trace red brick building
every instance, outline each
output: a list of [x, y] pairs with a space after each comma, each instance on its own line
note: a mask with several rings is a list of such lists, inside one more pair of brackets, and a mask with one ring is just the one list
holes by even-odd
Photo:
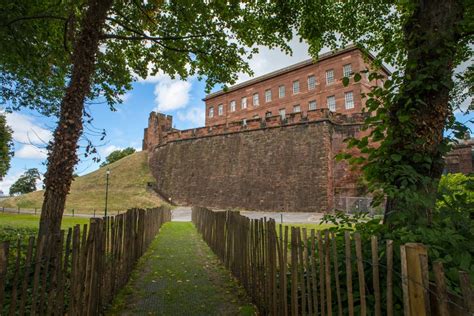
[[[204, 100], [206, 104], [206, 126], [211, 126], [252, 119], [280, 115], [284, 118], [291, 113], [302, 112], [303, 114], [308, 111], [327, 108], [334, 112], [346, 114], [361, 113], [365, 102], [361, 97], [361, 93], [367, 93], [373, 83], [369, 83], [368, 76], [362, 76], [361, 81], [355, 82], [352, 77], [352, 73], [364, 71], [371, 68], [358, 48], [352, 46], [344, 49], [320, 55], [316, 62], [310, 59], [230, 87], [227, 91], [220, 91], [207, 95]], [[349, 85], [345, 87], [342, 82], [342, 77], [351, 77]], [[385, 76], [389, 76], [389, 71], [383, 67], [381, 73]], [[369, 55], [369, 60], [374, 58]], [[379, 80], [379, 85], [383, 80]]]

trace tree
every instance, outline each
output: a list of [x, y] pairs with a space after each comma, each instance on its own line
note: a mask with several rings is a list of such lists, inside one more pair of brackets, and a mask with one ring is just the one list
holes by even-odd
[[[373, 114], [365, 123], [371, 130], [370, 136], [359, 140], [351, 140], [348, 146], [357, 147], [367, 154], [363, 164], [363, 170], [372, 190], [381, 189], [387, 198], [385, 221], [393, 225], [407, 226], [430, 225], [431, 214], [435, 206], [437, 187], [444, 165], [443, 156], [449, 149], [449, 141], [443, 134], [448, 130], [454, 130], [455, 134], [463, 133], [466, 129], [454, 120], [453, 110], [461, 103], [449, 93], [454, 92], [453, 68], [472, 58], [474, 8], [472, 0], [412, 0], [399, 2], [383, 1], [328, 1], [316, 0], [312, 1], [295, 0], [286, 2], [272, 2], [260, 11], [260, 19], [267, 21], [267, 31], [285, 32], [295, 28], [299, 35], [309, 43], [311, 53], [315, 56], [324, 45], [335, 48], [351, 42], [363, 49], [375, 52], [377, 56], [375, 66], [385, 63], [396, 67], [391, 77], [382, 87], [374, 86], [366, 98], [366, 106]], [[472, 96], [473, 68], [471, 64], [463, 74], [458, 75], [455, 79], [466, 86], [464, 97]], [[377, 71], [367, 70], [370, 80], [378, 78]], [[361, 80], [361, 73], [356, 73], [351, 80]], [[381, 144], [375, 148], [369, 147], [370, 141]], [[254, 5], [259, 6], [267, 2], [261, 1]]]
[[169, 1], [116, 1], [112, 0], [58, 1], [47, 0], [38, 2], [26, 0], [6, 2], [0, 13], [0, 67], [1, 101], [7, 101], [12, 108], [33, 107], [47, 114], [57, 115], [59, 120], [48, 148], [47, 170], [44, 181], [46, 186], [41, 216], [39, 234], [58, 234], [66, 198], [70, 188], [74, 166], [79, 159], [76, 152], [79, 137], [82, 133], [85, 111], [83, 102], [99, 97], [104, 99], [113, 110], [115, 103], [120, 103], [120, 96], [131, 88], [131, 84], [136, 77], [145, 77], [159, 72], [182, 78], [197, 75], [200, 79], [205, 75], [207, 89], [217, 83], [231, 83], [235, 81], [238, 72], [251, 72], [244, 58], [250, 57], [255, 50], [246, 48], [255, 44], [280, 45], [286, 49], [285, 40], [291, 38], [291, 33], [261, 32], [253, 6], [237, 1], [197, 1], [191, 0]]
[[131, 147], [128, 147], [122, 150], [116, 150], [112, 152], [106, 157], [106, 161], [105, 161], [99, 166], [103, 167], [119, 160], [125, 157], [134, 153], [135, 153], [135, 149]]
[[11, 129], [7, 125], [5, 116], [0, 113], [0, 181], [5, 176], [10, 167], [11, 158], [14, 154], [13, 150], [12, 133]]
[[10, 188], [9, 193], [11, 195], [24, 194], [36, 191], [36, 181], [41, 179], [40, 173], [39, 173], [38, 169], [34, 168], [30, 168], [32, 169], [29, 169], [21, 176], [19, 178]]

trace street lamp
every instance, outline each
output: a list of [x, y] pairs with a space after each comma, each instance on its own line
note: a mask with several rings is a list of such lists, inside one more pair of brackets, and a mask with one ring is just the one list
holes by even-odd
[[107, 167], [106, 176], [106, 187], [105, 204], [105, 212], [104, 217], [107, 217], [107, 211], [108, 199], [108, 195], [109, 179], [110, 171]]

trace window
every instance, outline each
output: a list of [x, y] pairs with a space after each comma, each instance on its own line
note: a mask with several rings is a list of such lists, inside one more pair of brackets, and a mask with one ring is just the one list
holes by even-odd
[[272, 98], [272, 94], [270, 89], [269, 89], [265, 91], [265, 102], [270, 102]]
[[219, 104], [218, 107], [218, 114], [219, 116], [223, 115], [223, 104]]
[[286, 113], [285, 109], [280, 109], [279, 112], [280, 117], [283, 121], [286, 117]]
[[354, 104], [353, 93], [352, 91], [350, 92], [346, 92], [345, 95], [345, 108], [348, 109], [352, 109], [354, 108]]
[[327, 97], [327, 106], [330, 111], [335, 112], [336, 110], [336, 103], [335, 96], [331, 96]]
[[282, 85], [280, 86], [279, 87], [279, 98], [281, 98], [285, 97], [285, 87], [286, 86]]
[[254, 106], [258, 106], [259, 104], [259, 97], [258, 93], [255, 93], [253, 96], [253, 104]]
[[248, 98], [244, 97], [241, 99], [241, 109], [246, 109], [247, 107], [247, 99]]
[[259, 119], [259, 115], [254, 115], [253, 118], [255, 119]]
[[231, 100], [233, 101], [230, 101], [230, 110], [231, 112], [235, 112], [236, 110], [236, 104], [235, 100]]
[[350, 77], [352, 74], [352, 69], [351, 64], [347, 64], [343, 66], [343, 76], [346, 77]]
[[297, 80], [293, 82], [293, 94], [295, 94], [299, 93], [300, 88], [299, 81]]
[[316, 102], [314, 99], [313, 101], [309, 101], [309, 104], [308, 109], [311, 110], [316, 110]]
[[272, 112], [270, 111], [269, 111], [265, 113], [265, 117], [267, 117], [267, 118], [272, 116]]
[[332, 68], [331, 70], [327, 70], [326, 73], [326, 84], [329, 84], [327, 85], [334, 83], [334, 71]]
[[208, 116], [209, 118], [213, 118], [214, 116], [214, 107], [210, 107], [209, 110]]
[[315, 89], [316, 83], [316, 79], [314, 75], [310, 75], [312, 76], [308, 76], [308, 90], [312, 90]]
[[295, 113], [299, 113], [301, 112], [301, 108], [300, 105], [295, 105], [293, 108], [293, 112]]

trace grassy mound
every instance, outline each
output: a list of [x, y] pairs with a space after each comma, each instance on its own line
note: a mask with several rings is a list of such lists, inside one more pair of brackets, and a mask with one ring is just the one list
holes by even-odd
[[[155, 207], [162, 204], [162, 200], [154, 193], [147, 190], [147, 182], [155, 182], [148, 167], [147, 158], [147, 153], [142, 151], [123, 158], [118, 161], [91, 173], [77, 178], [73, 181], [70, 194], [68, 195], [66, 203], [66, 212], [70, 213], [73, 208], [76, 213], [93, 213], [95, 208], [97, 214], [103, 213], [105, 204], [106, 168], [110, 168], [109, 186], [108, 209], [110, 213], [124, 210], [135, 207]], [[44, 193], [42, 190], [20, 196], [10, 198], [0, 201], [0, 207], [13, 208], [19, 207], [25, 209], [41, 208]]]

